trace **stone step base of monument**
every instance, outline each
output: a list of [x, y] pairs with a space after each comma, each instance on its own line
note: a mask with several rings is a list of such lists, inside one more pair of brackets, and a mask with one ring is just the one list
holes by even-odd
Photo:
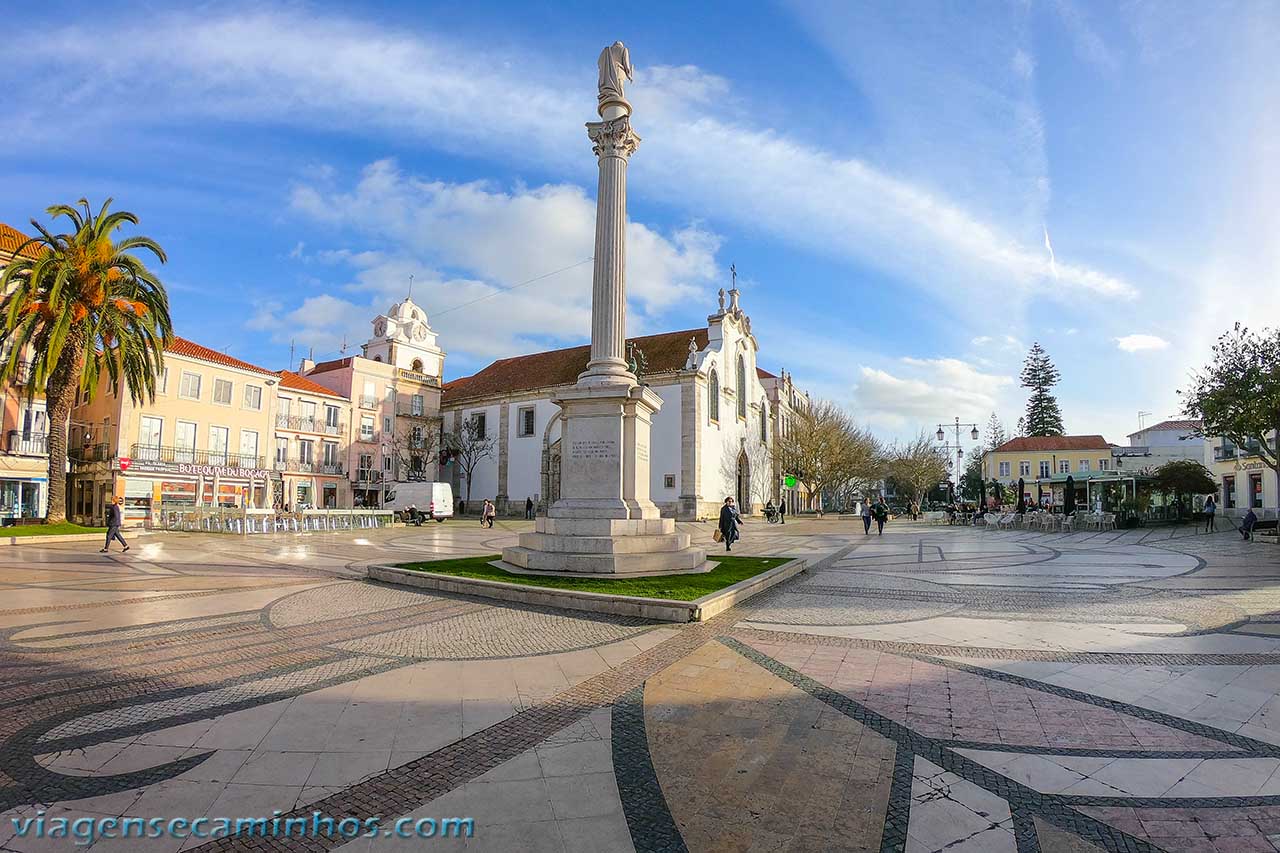
[[[627, 572], [623, 573], [613, 572], [598, 573], [590, 572], [573, 572], [573, 577], [592, 578], [611, 578], [625, 577], [629, 578], [659, 576], [691, 574], [700, 574], [713, 570], [719, 563], [709, 559], [696, 567], [677, 571], [665, 570], [646, 572]], [[489, 564], [515, 575], [535, 577], [563, 577], [568, 573], [564, 571], [538, 571], [525, 569], [504, 560], [495, 560]]]
[[502, 553], [502, 560], [518, 568], [533, 572], [564, 574], [605, 575], [657, 575], [709, 570], [705, 549], [688, 547], [678, 550], [648, 551], [637, 553], [600, 553], [575, 550], [540, 550], [526, 546], [523, 542], [523, 537], [536, 534], [523, 534], [521, 546], [505, 548]]
[[627, 537], [675, 534], [675, 520], [670, 518], [634, 519], [607, 518], [539, 517], [535, 520], [535, 531], [540, 534], [567, 536], [598, 537]]
[[533, 532], [520, 534], [519, 545], [530, 550], [567, 553], [607, 554], [611, 553], [626, 554], [677, 552], [690, 548], [691, 536], [685, 533], [673, 533], [627, 536], [573, 536]]

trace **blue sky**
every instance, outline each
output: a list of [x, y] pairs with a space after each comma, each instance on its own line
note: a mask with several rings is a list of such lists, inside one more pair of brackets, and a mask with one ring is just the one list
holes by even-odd
[[[291, 347], [326, 358], [369, 337], [369, 320], [405, 292], [409, 274], [448, 355], [447, 377], [464, 375], [499, 357], [584, 341], [588, 324], [595, 164], [582, 124], [593, 119], [596, 53], [614, 38], [628, 43], [638, 76], [628, 90], [643, 143], [630, 164], [630, 331], [637, 334], [702, 325], [735, 263], [766, 368], [786, 368], [816, 394], [838, 400], [885, 437], [904, 436], [953, 417], [984, 422], [993, 410], [1012, 426], [1026, 399], [1015, 378], [1028, 345], [1038, 339], [1060, 366], [1067, 428], [1123, 442], [1139, 410], [1174, 415], [1177, 388], [1231, 322], [1280, 323], [1280, 6], [1270, 2], [1194, 3], [1035, 1], [1002, 3], [726, 4], [287, 3], [221, 4], [53, 4], [46, 29], [0, 70], [6, 100], [0, 146], [0, 220], [21, 228], [51, 203], [114, 196], [171, 255], [165, 273], [180, 334], [266, 366], [285, 367]], [[565, 269], [507, 294], [502, 290]]]

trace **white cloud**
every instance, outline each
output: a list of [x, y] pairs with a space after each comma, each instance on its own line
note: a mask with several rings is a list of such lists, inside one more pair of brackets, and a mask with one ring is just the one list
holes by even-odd
[[1168, 348], [1171, 344], [1166, 340], [1155, 335], [1143, 334], [1131, 334], [1126, 336], [1115, 338], [1115, 342], [1120, 350], [1131, 353], [1152, 350], [1162, 350]]
[[[581, 125], [592, 109], [593, 63], [584, 60], [567, 72], [505, 45], [501, 52], [339, 17], [274, 11], [235, 15], [174, 15], [147, 21], [145, 29], [66, 28], [39, 41], [67, 67], [97, 70], [77, 77], [79, 88], [56, 103], [33, 99], [33, 111], [67, 108], [69, 98], [84, 121], [97, 103], [147, 102], [149, 115], [285, 122], [325, 130], [334, 127], [409, 134], [445, 150], [500, 157], [505, 163], [550, 165], [594, 184], [594, 166]], [[1137, 290], [1126, 280], [1083, 264], [1057, 264], [1064, 288], [1036, 288], [1051, 272], [1044, 252], [934, 188], [892, 174], [862, 159], [754, 124], [724, 79], [693, 67], [646, 67], [642, 63], [630, 92], [644, 143], [631, 164], [632, 191], [694, 211], [706, 211], [809, 249], [850, 259], [904, 276], [954, 309], [981, 316], [987, 309], [967, 296], [972, 287], [1003, 286], [1022, 299], [1076, 288], [1109, 298], [1131, 298]], [[470, 193], [458, 188], [447, 201], [460, 207], [426, 212], [447, 229], [453, 213], [465, 215]], [[487, 251], [473, 263], [497, 268], [514, 263], [510, 253]], [[1012, 104], [1013, 121], [1027, 124], [1030, 138], [1039, 139], [1038, 118]], [[103, 39], [132, 45], [132, 50], [103, 64]], [[489, 193], [480, 190], [475, 202], [486, 206]], [[518, 218], [519, 203], [502, 208]]]
[[[452, 358], [475, 361], [581, 340], [589, 328], [595, 204], [577, 187], [567, 185], [521, 186], [508, 190], [486, 183], [458, 184], [427, 180], [402, 173], [391, 160], [370, 163], [349, 191], [299, 184], [292, 194], [293, 211], [333, 230], [340, 240], [383, 242], [386, 250], [325, 250], [316, 254], [327, 263], [345, 265], [353, 277], [344, 284], [350, 299], [312, 295], [284, 318], [285, 323], [303, 330], [298, 335], [329, 351], [344, 333], [351, 344], [368, 338], [370, 319], [406, 294], [410, 274], [414, 276], [414, 300], [425, 307], [436, 330], [448, 330], [444, 343]], [[664, 235], [633, 219], [627, 223], [628, 261], [629, 333], [642, 332], [654, 314], [705, 291], [718, 274], [715, 258], [719, 237], [695, 224]]]
[[991, 412], [1007, 408], [1002, 395], [1015, 384], [1011, 377], [979, 371], [966, 362], [951, 358], [916, 359], [903, 357], [893, 373], [885, 369], [864, 365], [860, 367], [853, 397], [853, 409], [856, 415], [880, 430], [907, 436], [921, 429], [931, 431], [939, 421], [948, 421], [957, 416], [964, 422], [985, 423]]

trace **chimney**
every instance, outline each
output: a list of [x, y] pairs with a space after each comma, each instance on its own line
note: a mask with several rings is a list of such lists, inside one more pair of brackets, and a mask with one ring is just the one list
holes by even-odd
[[314, 360], [310, 358], [301, 359], [298, 372], [302, 375], [307, 375], [315, 366]]

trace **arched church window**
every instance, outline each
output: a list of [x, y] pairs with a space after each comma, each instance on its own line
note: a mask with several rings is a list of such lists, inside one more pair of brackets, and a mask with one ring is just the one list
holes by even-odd
[[768, 438], [768, 409], [767, 402], [762, 400], [760, 406], [760, 438], [762, 442], [767, 442]]
[[709, 374], [708, 387], [708, 409], [711, 420], [715, 421], [719, 421], [720, 387], [717, 373], [713, 368]]
[[737, 400], [738, 416], [745, 419], [747, 412], [747, 386], [745, 360], [743, 356], [739, 354], [737, 362], [737, 368], [736, 383], [738, 396]]

